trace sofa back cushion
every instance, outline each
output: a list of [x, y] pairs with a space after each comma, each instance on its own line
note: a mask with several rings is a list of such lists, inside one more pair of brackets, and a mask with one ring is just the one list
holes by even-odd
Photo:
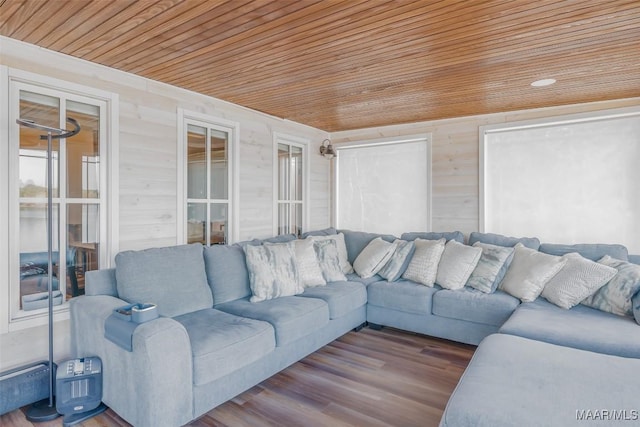
[[540, 246], [540, 241], [538, 238], [522, 237], [521, 238], [506, 236], [498, 234], [490, 233], [472, 232], [470, 235], [468, 244], [472, 245], [477, 242], [485, 243], [499, 246], [512, 247], [519, 243], [523, 244], [526, 247], [531, 249], [538, 250]]
[[417, 238], [428, 240], [438, 240], [442, 238], [445, 238], [447, 242], [451, 240], [454, 240], [460, 243], [464, 243], [464, 234], [459, 231], [454, 231], [452, 232], [406, 232], [401, 235], [401, 240], [413, 241]]
[[202, 244], [194, 244], [142, 250], [138, 251], [123, 251], [115, 256], [116, 268], [117, 291], [120, 297], [130, 303], [148, 302], [157, 304], [159, 315], [173, 317], [199, 310], [212, 307], [213, 303], [212, 294], [207, 282]]
[[305, 239], [310, 236], [322, 236], [335, 235], [337, 234], [337, 230], [332, 227], [328, 227], [330, 228], [309, 231], [301, 234], [300, 238]]
[[562, 256], [566, 254], [575, 252], [579, 254], [583, 257], [596, 262], [606, 255], [619, 260], [628, 261], [628, 251], [625, 246], [617, 244], [576, 244], [572, 245], [544, 243], [540, 245], [539, 251], [545, 253], [558, 256]]
[[358, 256], [367, 245], [373, 240], [378, 237], [380, 237], [385, 241], [392, 243], [392, 242], [398, 238], [392, 235], [346, 230], [340, 230], [340, 233], [343, 233], [349, 262], [353, 264]]
[[[204, 257], [207, 280], [212, 292], [214, 304], [216, 305], [247, 297], [251, 295], [249, 276], [246, 264], [245, 253], [240, 243], [232, 245], [214, 245], [204, 248]], [[247, 242], [246, 244], [260, 244], [255, 242], [251, 243]]]

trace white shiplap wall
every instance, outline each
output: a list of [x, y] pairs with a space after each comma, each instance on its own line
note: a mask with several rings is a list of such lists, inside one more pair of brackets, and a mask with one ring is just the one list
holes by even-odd
[[[270, 237], [273, 231], [273, 195], [272, 191], [273, 157], [273, 132], [278, 132], [310, 140], [310, 230], [330, 226], [330, 162], [316, 153], [321, 142], [328, 136], [326, 132], [293, 122], [268, 115], [213, 98], [153, 81], [0, 36], [0, 65], [82, 85], [118, 94], [119, 147], [118, 180], [119, 205], [117, 234], [119, 251], [177, 244], [177, 213], [177, 109], [181, 108], [239, 123], [240, 142], [239, 233], [240, 240]], [[0, 334], [0, 370], [33, 361], [47, 358], [46, 327], [36, 327], [19, 331]], [[56, 360], [70, 354], [68, 320], [56, 324]], [[9, 315], [6, 297], [0, 297], [0, 315], [5, 323]], [[8, 283], [7, 272], [0, 271], [0, 281]], [[1, 201], [2, 210], [7, 205], [6, 201]]]

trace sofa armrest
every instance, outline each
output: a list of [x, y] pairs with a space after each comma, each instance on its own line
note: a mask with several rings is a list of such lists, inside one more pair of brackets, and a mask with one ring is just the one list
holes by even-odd
[[138, 426], [171, 426], [182, 425], [193, 419], [193, 398], [192, 357], [190, 341], [187, 332], [180, 323], [170, 318], [162, 317], [140, 324], [134, 331], [132, 343], [133, 351], [129, 352], [108, 340], [104, 336], [104, 322], [114, 309], [128, 303], [115, 297], [106, 295], [82, 296], [70, 300], [72, 344], [75, 357], [98, 356], [103, 360], [103, 402], [110, 407], [131, 424]]

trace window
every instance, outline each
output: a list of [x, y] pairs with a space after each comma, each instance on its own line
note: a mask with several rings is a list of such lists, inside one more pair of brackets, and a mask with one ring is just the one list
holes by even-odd
[[407, 231], [429, 231], [431, 226], [431, 155], [429, 134], [408, 137], [370, 141], [349, 145], [341, 145], [337, 147], [336, 177], [336, 227], [355, 230], [394, 234], [399, 235]]
[[187, 243], [200, 243], [204, 245], [223, 244], [235, 240], [234, 200], [234, 148], [237, 135], [237, 124], [225, 122], [212, 118], [204, 117], [182, 111], [180, 128], [182, 133], [183, 149], [186, 167], [185, 188], [186, 197], [183, 232], [184, 236], [183, 241]]
[[308, 215], [306, 202], [307, 194], [307, 153], [308, 141], [281, 134], [274, 134], [276, 172], [274, 186], [277, 190], [276, 194], [274, 219], [276, 217], [275, 234], [279, 235], [291, 233], [300, 236], [305, 229]]
[[36, 302], [41, 294], [47, 291], [48, 279], [47, 188], [47, 140], [41, 138], [44, 132], [16, 124], [16, 118], [31, 120], [43, 125], [59, 128], [72, 128], [66, 120], [70, 117], [76, 119], [82, 128], [78, 134], [68, 139], [54, 139], [52, 146], [53, 173], [52, 190], [53, 227], [52, 232], [53, 254], [53, 289], [60, 292], [60, 297], [54, 299], [55, 310], [66, 309], [64, 301], [84, 293], [84, 276], [86, 271], [107, 267], [113, 245], [108, 248], [102, 243], [107, 240], [107, 155], [108, 113], [114, 98], [109, 94], [11, 69], [9, 76], [9, 146], [7, 151], [9, 179], [8, 187], [9, 283], [10, 321], [23, 320], [28, 323], [29, 319], [43, 315], [47, 310]]
[[640, 193], [637, 186], [640, 181], [640, 110], [632, 108], [569, 116], [505, 125], [486, 126], [480, 130], [481, 173], [481, 227], [484, 231], [517, 236], [535, 236], [546, 242], [570, 244], [581, 243], [618, 243], [626, 245], [631, 253], [640, 253], [640, 223], [636, 220], [640, 207]]

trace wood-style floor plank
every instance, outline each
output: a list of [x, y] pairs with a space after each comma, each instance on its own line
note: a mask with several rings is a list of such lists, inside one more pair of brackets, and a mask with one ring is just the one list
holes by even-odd
[[[295, 364], [190, 423], [189, 427], [320, 426], [340, 427], [345, 426], [437, 426], [447, 401], [473, 354], [476, 347], [387, 328], [377, 331], [366, 328], [358, 332], [349, 333]], [[10, 427], [62, 427], [62, 419], [45, 423], [33, 424], [25, 419], [24, 409], [0, 416], [0, 425]], [[86, 427], [121, 427], [129, 425], [112, 411], [108, 411], [80, 425]]]

